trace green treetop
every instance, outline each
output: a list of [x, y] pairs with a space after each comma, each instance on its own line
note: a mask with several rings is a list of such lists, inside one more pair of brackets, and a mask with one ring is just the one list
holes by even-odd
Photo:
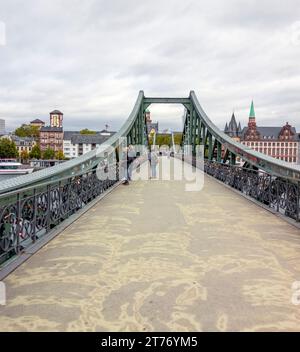
[[0, 158], [4, 158], [2, 159], [9, 158], [17, 158], [18, 156], [18, 151], [14, 142], [7, 138], [1, 138], [0, 141]]
[[82, 130], [81, 129], [80, 134], [87, 135], [92, 135], [96, 134], [96, 132], [88, 129], [86, 128]]

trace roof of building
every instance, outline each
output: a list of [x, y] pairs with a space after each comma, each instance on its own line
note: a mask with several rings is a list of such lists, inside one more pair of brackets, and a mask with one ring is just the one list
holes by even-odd
[[58, 127], [44, 126], [45, 127], [41, 127], [40, 132], [63, 132], [63, 128], [62, 127]]
[[63, 113], [62, 112], [58, 110], [53, 110], [55, 111], [50, 112], [50, 114], [54, 114], [63, 115]]
[[255, 119], [255, 114], [254, 103], [252, 99], [250, 111], [249, 118], [251, 118]]
[[233, 131], [235, 131], [239, 128], [238, 127], [236, 120], [235, 115], [233, 112], [230, 123], [229, 124], [229, 129]]
[[116, 132], [104, 130], [100, 131], [94, 131], [97, 133], [93, 134], [81, 134], [80, 131], [64, 131], [64, 135], [63, 139], [66, 141], [71, 140], [73, 136], [97, 136], [101, 135], [107, 137], [109, 137], [116, 133]]
[[30, 142], [35, 141], [35, 138], [33, 137], [20, 137], [16, 135], [12, 135], [11, 138], [12, 140], [16, 142], [17, 141], [23, 141]]
[[71, 138], [71, 143], [74, 144], [99, 144], [103, 143], [111, 137], [115, 132], [112, 132], [108, 135], [103, 135], [99, 133], [95, 134], [85, 135], [87, 134], [74, 134]]
[[229, 124], [226, 123], [224, 131], [227, 134], [232, 137], [236, 137], [240, 136], [240, 135], [242, 131], [240, 121], [238, 125], [235, 116], [235, 114], [233, 113], [230, 121]]
[[45, 122], [39, 119], [36, 119], [30, 122], [32, 124], [45, 124]]
[[[266, 127], [262, 126], [262, 127], [257, 126], [256, 128], [258, 132], [259, 132], [262, 139], [273, 139], [277, 140], [281, 131], [283, 127]], [[291, 130], [294, 134], [294, 140], [298, 140], [299, 138], [295, 128], [296, 127], [292, 127]], [[247, 133], [248, 127], [244, 127], [242, 131], [242, 138], [244, 138], [246, 131]]]
[[63, 139], [66, 140], [71, 140], [71, 139], [73, 135], [77, 135], [80, 134], [80, 131], [64, 131], [64, 135]]

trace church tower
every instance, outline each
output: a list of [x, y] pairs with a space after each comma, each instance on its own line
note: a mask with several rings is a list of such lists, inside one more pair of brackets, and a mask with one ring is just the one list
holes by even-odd
[[253, 100], [252, 100], [250, 109], [248, 125], [248, 128], [245, 134], [245, 139], [248, 140], [259, 140], [260, 138], [260, 134], [257, 129], [255, 112]]
[[50, 112], [50, 125], [51, 127], [55, 127], [62, 128], [63, 126], [63, 113], [58, 110], [53, 110], [55, 111]]
[[256, 119], [254, 105], [253, 99], [252, 101], [250, 110], [248, 126], [250, 128], [256, 128]]

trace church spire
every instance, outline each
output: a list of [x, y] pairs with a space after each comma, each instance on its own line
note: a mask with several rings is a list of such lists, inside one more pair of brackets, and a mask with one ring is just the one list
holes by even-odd
[[227, 133], [228, 131], [228, 126], [227, 121], [225, 127], [224, 132]]
[[249, 119], [255, 119], [255, 114], [254, 103], [252, 99], [251, 107], [250, 110]]
[[256, 118], [255, 114], [254, 103], [252, 99], [251, 105], [249, 117], [248, 127], [254, 129], [256, 129]]

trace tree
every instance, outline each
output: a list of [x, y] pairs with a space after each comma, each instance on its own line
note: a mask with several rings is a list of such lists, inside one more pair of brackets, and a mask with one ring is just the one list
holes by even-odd
[[65, 160], [65, 157], [63, 151], [60, 150], [56, 152], [56, 159], [59, 160]]
[[29, 157], [32, 159], [41, 159], [41, 151], [39, 145], [35, 144], [37, 145], [34, 145], [30, 153], [29, 152]]
[[94, 131], [90, 130], [86, 128], [82, 130], [81, 129], [80, 134], [87, 135], [94, 135], [97, 133]]
[[18, 156], [18, 151], [14, 142], [7, 138], [4, 138], [0, 139], [0, 158], [17, 158]]
[[49, 148], [47, 148], [43, 153], [43, 159], [46, 160], [54, 159], [55, 157], [55, 151], [53, 149]]
[[24, 150], [22, 151], [20, 156], [22, 161], [28, 161], [29, 157], [29, 155], [27, 151], [28, 150]]
[[174, 133], [174, 139], [175, 145], [181, 145], [182, 139], [182, 135], [184, 134], [180, 133], [176, 133], [175, 135]]
[[163, 146], [161, 145], [165, 145], [170, 146], [172, 141], [171, 136], [170, 134], [158, 134], [156, 137], [156, 145]]
[[29, 137], [38, 138], [39, 136], [39, 130], [38, 126], [35, 126], [23, 124], [23, 125], [16, 129], [14, 133], [16, 135], [19, 137]]

